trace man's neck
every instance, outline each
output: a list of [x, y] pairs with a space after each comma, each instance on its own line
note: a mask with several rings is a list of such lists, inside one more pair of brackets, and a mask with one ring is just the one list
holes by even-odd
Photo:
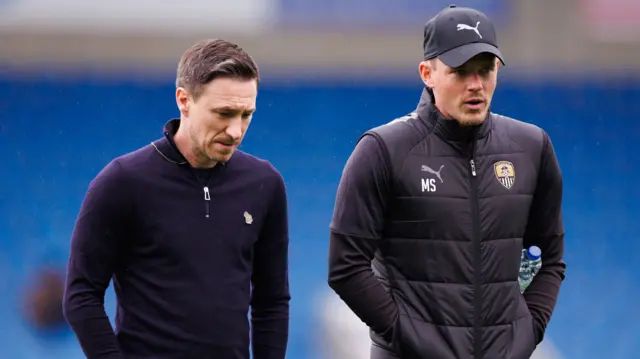
[[451, 120], [456, 121], [455, 119], [446, 112], [442, 110], [442, 108], [436, 103], [434, 103], [434, 106], [437, 111], [443, 119], [447, 120]]
[[217, 162], [211, 162], [200, 158], [196, 154], [194, 150], [195, 147], [192, 142], [188, 135], [181, 125], [173, 136], [173, 140], [178, 150], [193, 168], [201, 169], [205, 169], [212, 168], [216, 166]]

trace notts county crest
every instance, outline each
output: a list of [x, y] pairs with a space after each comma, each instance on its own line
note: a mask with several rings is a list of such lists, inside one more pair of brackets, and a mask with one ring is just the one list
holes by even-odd
[[508, 161], [499, 161], [494, 164], [494, 172], [497, 179], [505, 188], [510, 189], [513, 185], [515, 181], [515, 169], [512, 163]]

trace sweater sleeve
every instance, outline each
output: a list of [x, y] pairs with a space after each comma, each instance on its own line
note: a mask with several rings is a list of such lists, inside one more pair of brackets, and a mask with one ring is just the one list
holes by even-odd
[[289, 326], [289, 308], [290, 294], [288, 274], [288, 247], [289, 243], [287, 197], [284, 183], [282, 177], [277, 175], [277, 184], [272, 193], [272, 199], [261, 235], [255, 246], [254, 263], [252, 278], [253, 289], [251, 303], [252, 337], [253, 359], [284, 359], [287, 347]]
[[541, 342], [557, 301], [561, 284], [565, 277], [566, 266], [563, 259], [564, 247], [564, 229], [561, 209], [563, 189], [562, 177], [555, 152], [548, 135], [544, 132], [544, 145], [539, 175], [530, 213], [527, 227], [524, 238], [524, 244], [527, 248], [532, 245], [538, 246], [542, 253], [542, 264], [541, 269], [525, 292], [524, 296], [535, 323], [537, 343]]
[[122, 171], [118, 162], [113, 161], [103, 169], [90, 184], [79, 213], [72, 235], [70, 253], [67, 270], [63, 307], [65, 317], [77, 337], [85, 355], [89, 358], [100, 358], [119, 359], [123, 358], [112, 327], [104, 309], [104, 295], [119, 262], [126, 233], [126, 219], [128, 215], [126, 197], [122, 192], [126, 186], [123, 182]]
[[392, 329], [398, 315], [397, 308], [390, 295], [375, 276], [371, 268], [371, 262], [377, 249], [377, 240], [382, 237], [387, 194], [390, 183], [390, 173], [383, 147], [375, 137], [367, 135], [360, 140], [347, 162], [338, 187], [334, 211], [330, 231], [329, 265], [328, 282], [330, 286], [356, 315], [373, 330], [389, 340], [393, 337]]

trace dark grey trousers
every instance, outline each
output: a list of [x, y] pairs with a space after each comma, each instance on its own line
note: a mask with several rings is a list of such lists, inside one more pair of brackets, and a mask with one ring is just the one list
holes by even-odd
[[370, 359], [401, 359], [399, 356], [392, 352], [384, 349], [375, 344], [371, 345]]

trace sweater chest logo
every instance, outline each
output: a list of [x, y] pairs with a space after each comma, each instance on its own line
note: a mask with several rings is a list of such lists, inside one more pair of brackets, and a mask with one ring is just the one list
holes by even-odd
[[244, 215], [245, 221], [245, 223], [250, 225], [251, 224], [253, 223], [253, 218], [251, 214], [246, 211], [245, 211], [243, 215]]
[[511, 162], [507, 161], [499, 161], [494, 164], [494, 173], [496, 177], [500, 184], [504, 186], [505, 188], [510, 189], [513, 187], [515, 180], [515, 167]]

